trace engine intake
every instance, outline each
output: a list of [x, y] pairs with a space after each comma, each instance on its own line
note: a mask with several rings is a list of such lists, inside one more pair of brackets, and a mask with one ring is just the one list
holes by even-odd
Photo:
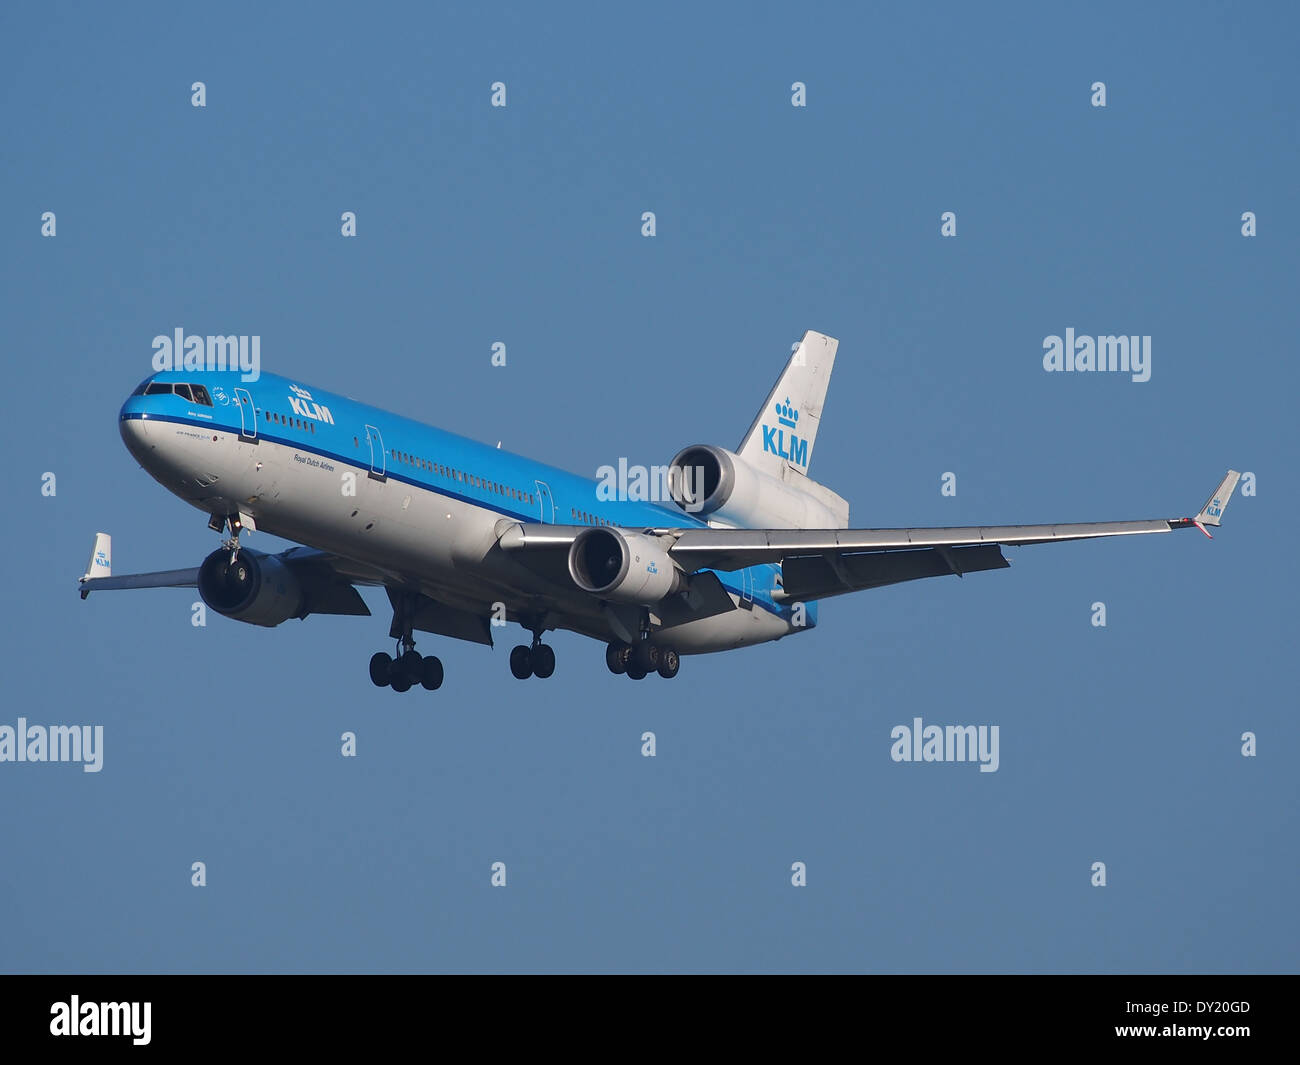
[[214, 611], [232, 619], [266, 627], [273, 627], [289, 619], [303, 616], [304, 599], [301, 587], [291, 571], [279, 558], [246, 548], [241, 548], [232, 566], [229, 548], [220, 548], [208, 556], [200, 566], [197, 585], [201, 598]]
[[685, 578], [661, 544], [655, 538], [635, 533], [626, 533], [610, 528], [591, 528], [579, 533], [570, 548], [568, 565], [571, 578], [583, 590], [606, 599], [648, 606], [685, 587]]

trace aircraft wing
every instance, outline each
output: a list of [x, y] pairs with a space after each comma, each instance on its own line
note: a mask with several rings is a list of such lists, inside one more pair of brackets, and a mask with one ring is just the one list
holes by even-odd
[[[302, 586], [306, 613], [368, 616], [371, 612], [352, 585], [385, 585], [394, 578], [343, 557], [305, 547], [293, 547], [275, 556], [289, 568]], [[135, 574], [111, 575], [111, 537], [100, 532], [96, 538], [87, 572], [78, 583], [83, 601], [93, 591], [157, 588], [197, 588], [199, 567]]]
[[90, 578], [84, 576], [79, 583], [81, 596], [84, 600], [92, 590], [112, 590], [150, 588], [173, 588], [196, 587], [199, 569], [196, 567], [188, 569], [180, 569], [147, 573]]
[[[1217, 526], [1241, 475], [1231, 469], [1194, 518], [1153, 519], [1086, 523], [935, 528], [806, 530], [788, 529], [664, 528], [645, 530], [660, 539], [675, 562], [688, 574], [703, 570], [731, 571], [767, 563], [782, 565], [782, 586], [773, 593], [777, 601], [813, 599], [922, 578], [1008, 568], [1001, 547], [1108, 537], [1153, 534], [1195, 528], [1210, 536], [1205, 526]], [[557, 561], [584, 527], [512, 525], [499, 541], [502, 549], [537, 555], [556, 554]]]
[[764, 563], [781, 563], [783, 573], [783, 592], [777, 599], [809, 599], [926, 577], [1007, 568], [1000, 548], [1072, 540], [1163, 533], [1198, 527], [1208, 537], [1207, 525], [1217, 526], [1241, 475], [1231, 469], [1194, 518], [1153, 519], [1104, 522], [1032, 525], [901, 529], [819, 530], [755, 530], [699, 529], [673, 530], [670, 554], [687, 573], [697, 569], [733, 570]]

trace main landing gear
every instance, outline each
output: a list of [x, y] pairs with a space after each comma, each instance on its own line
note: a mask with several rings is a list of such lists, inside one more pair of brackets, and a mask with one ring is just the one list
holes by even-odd
[[620, 641], [611, 642], [606, 649], [606, 664], [611, 673], [624, 674], [634, 680], [644, 679], [648, 674], [655, 672], [667, 680], [676, 676], [680, 667], [680, 655], [674, 648], [658, 646], [643, 638], [633, 645]]
[[435, 691], [443, 684], [444, 672], [441, 660], [434, 656], [421, 656], [414, 649], [413, 641], [406, 641], [398, 646], [396, 658], [384, 652], [378, 652], [370, 659], [369, 670], [370, 678], [377, 687], [389, 687], [398, 692], [405, 692], [418, 684], [428, 691]]
[[555, 672], [556, 658], [553, 648], [541, 642], [542, 629], [533, 629], [533, 638], [530, 646], [518, 645], [512, 649], [509, 659], [511, 673], [517, 679], [523, 680], [533, 676], [546, 680]]
[[443, 684], [444, 670], [441, 661], [435, 656], [421, 656], [415, 649], [411, 620], [415, 600], [407, 600], [394, 596], [394, 618], [390, 634], [398, 634], [395, 657], [381, 651], [373, 655], [369, 665], [369, 676], [377, 687], [389, 687], [398, 692], [405, 692], [418, 685], [429, 691], [437, 690]]

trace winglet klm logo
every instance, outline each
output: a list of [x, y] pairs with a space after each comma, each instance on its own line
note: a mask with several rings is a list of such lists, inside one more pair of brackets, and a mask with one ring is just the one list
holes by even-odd
[[313, 401], [309, 391], [294, 384], [290, 384], [290, 390], [295, 394], [289, 397], [290, 406], [299, 416], [333, 425], [334, 421], [329, 408]]
[[94, 559], [94, 566], [102, 568], [109, 568], [110, 564], [105, 553], [102, 549], [96, 551]]
[[[784, 401], [776, 404], [774, 408], [779, 426], [785, 428], [775, 428], [766, 424], [762, 424], [763, 449], [788, 461], [794, 466], [807, 467], [808, 441], [800, 438], [795, 432], [800, 415], [798, 409], [792, 406], [788, 396]], [[792, 430], [787, 437], [786, 429]]]
[[1214, 497], [1206, 509], [1206, 514], [1211, 517], [1221, 517], [1222, 504], [1219, 498]]

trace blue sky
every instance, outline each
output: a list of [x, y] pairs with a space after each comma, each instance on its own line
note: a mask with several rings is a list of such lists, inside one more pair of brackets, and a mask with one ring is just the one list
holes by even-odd
[[[1296, 558], [1277, 534], [1296, 526], [1297, 142], [1296, 13], [1285, 5], [894, 7], [849, 13], [828, 5], [463, 8], [8, 5], [0, 13], [0, 91], [4, 114], [0, 309], [8, 332], [10, 387], [4, 722], [102, 723], [105, 768], [0, 763], [2, 971], [102, 972], [538, 971], [1271, 972], [1297, 969]], [[151, 338], [174, 330], [260, 335], [264, 367], [580, 472], [617, 460], [661, 464], [689, 443], [737, 444], [794, 343], [810, 327], [842, 341], [811, 473], [852, 502], [854, 526], [950, 525], [1190, 515], [1229, 466], [1254, 473], [1258, 493], [1233, 501], [1222, 532], [1008, 550], [1011, 570], [905, 585], [823, 603], [816, 632], [735, 654], [686, 659], [675, 682], [609, 676], [600, 645], [561, 632], [552, 680], [515, 682], [505, 662], [513, 631], [494, 650], [424, 639], [448, 669], [440, 693], [400, 696], [371, 687], [365, 661], [389, 642], [382, 594], [371, 619], [313, 618], [264, 631], [217, 617], [191, 627], [189, 592], [74, 594], [95, 530], [112, 532], [117, 571], [193, 566], [216, 545], [203, 517], [157, 487], [121, 447], [115, 418], [124, 395], [150, 371]], [[926, 723], [999, 725], [1001, 768], [891, 762], [889, 730], [919, 715]], [[1065, 332], [1152, 336], [1152, 379], [1043, 372], [1042, 339]], [[339, 756], [342, 731], [357, 732], [358, 757]], [[192, 861], [207, 862], [208, 887], [190, 887]], [[658, 757], [640, 757], [642, 731], [657, 733]], [[508, 887], [489, 886], [492, 862], [507, 863]], [[957, 237], [940, 237], [941, 212], [957, 213]], [[808, 887], [791, 886], [791, 862], [807, 862]], [[508, 107], [490, 107], [492, 82], [506, 82]], [[345, 210], [357, 212], [357, 238], [339, 236]], [[1107, 107], [1089, 106], [1093, 81], [1107, 83]], [[1258, 757], [1241, 757], [1242, 732], [1258, 735]], [[1092, 862], [1107, 863], [1107, 887], [1090, 886]], [[57, 237], [40, 237], [43, 211], [56, 212]], [[207, 107], [190, 106], [192, 82], [206, 82]], [[641, 237], [641, 212], [656, 212], [657, 236]], [[1256, 212], [1258, 237], [1241, 236], [1242, 212]]]

